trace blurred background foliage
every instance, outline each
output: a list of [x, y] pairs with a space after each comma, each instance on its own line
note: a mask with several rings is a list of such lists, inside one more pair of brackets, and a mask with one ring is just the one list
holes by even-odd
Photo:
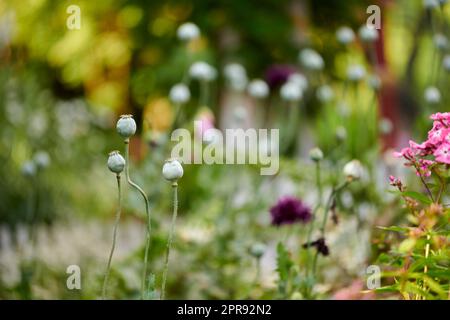
[[[387, 169], [377, 164], [386, 149], [403, 144], [413, 127], [414, 136], [423, 137], [429, 125], [425, 117], [430, 111], [448, 111], [448, 76], [435, 61], [442, 60], [442, 53], [435, 50], [433, 44], [433, 27], [448, 33], [449, 6], [438, 13], [433, 26], [420, 0], [376, 1], [346, 0], [168, 1], [120, 0], [91, 1], [7, 0], [0, 3], [0, 217], [3, 248], [11, 241], [20, 243], [20, 229], [44, 225], [53, 244], [66, 232], [74, 237], [61, 251], [84, 251], [89, 245], [78, 247], [73, 243], [85, 237], [84, 223], [100, 220], [102, 226], [90, 228], [89, 240], [101, 239], [108, 244], [115, 204], [114, 179], [105, 166], [107, 153], [114, 149], [122, 150], [122, 142], [115, 132], [115, 122], [119, 114], [133, 114], [138, 124], [139, 135], [132, 140], [132, 176], [148, 192], [154, 214], [155, 230], [151, 269], [161, 269], [170, 209], [170, 187], [160, 176], [161, 164], [169, 155], [166, 143], [175, 112], [167, 97], [170, 87], [182, 79], [192, 62], [204, 59], [221, 70], [226, 63], [238, 62], [244, 65], [250, 78], [265, 78], [273, 65], [296, 65], [299, 49], [311, 46], [324, 56], [326, 69], [321, 79], [310, 79], [313, 87], [326, 82], [339, 94], [344, 91], [347, 63], [365, 64], [370, 73], [378, 73], [384, 85], [391, 90], [378, 96], [364, 84], [360, 85], [359, 96], [348, 97], [354, 116], [344, 121], [336, 104], [321, 104], [311, 91], [307, 95], [303, 124], [312, 130], [307, 146], [319, 145], [330, 158], [323, 175], [330, 184], [340, 178], [336, 168], [354, 157], [361, 159], [368, 169], [369, 179], [339, 199], [343, 215], [357, 216], [358, 224], [372, 226], [373, 220], [364, 222], [360, 218], [361, 212], [378, 213], [383, 224], [403, 217], [392, 208], [396, 201], [385, 195]], [[269, 227], [268, 207], [287, 189], [308, 199], [308, 187], [313, 181], [312, 166], [303, 153], [299, 159], [291, 148], [281, 160], [280, 174], [274, 178], [262, 178], [254, 167], [206, 166], [186, 166], [180, 194], [182, 224], [174, 260], [183, 262], [173, 265], [169, 291], [171, 297], [212, 298], [273, 297], [274, 292], [252, 284], [253, 261], [247, 250], [256, 241], [269, 242], [280, 237], [278, 230]], [[86, 290], [76, 293], [66, 290], [64, 285], [66, 261], [57, 261], [58, 268], [46, 262], [49, 252], [41, 254], [38, 268], [35, 260], [17, 260], [15, 273], [3, 265], [0, 298], [95, 298], [99, 296], [95, 284], [99, 284], [107, 246], [99, 244], [87, 258], [82, 255], [70, 258], [87, 269]], [[335, 41], [335, 30], [343, 24], [358, 29], [367, 19], [366, 7], [374, 2], [382, 6], [383, 42], [377, 53], [384, 64], [376, 67], [370, 61], [370, 50], [358, 43], [346, 48]], [[139, 280], [134, 281], [143, 252], [142, 243], [130, 240], [113, 272], [115, 298], [138, 297]], [[124, 222], [136, 225], [130, 232], [143, 238], [144, 215], [138, 195], [126, 191]], [[185, 21], [196, 22], [203, 35], [186, 48], [176, 39], [176, 29]], [[223, 102], [227, 95], [221, 75], [213, 88], [210, 106], [219, 125]], [[432, 107], [423, 102], [424, 87], [435, 84], [444, 96], [440, 105]], [[67, 30], [68, 5], [77, 4], [81, 10], [81, 30]], [[191, 87], [193, 99], [185, 108], [190, 120], [200, 109], [197, 98], [200, 89], [194, 82]], [[71, 231], [56, 231], [50, 226], [56, 222], [86, 221]], [[383, 136], [376, 115], [387, 118], [396, 128]], [[356, 268], [337, 267], [344, 275], [343, 285], [358, 275]], [[280, 113], [287, 113], [275, 87], [270, 100]], [[336, 140], [336, 128], [346, 127], [348, 138], [344, 144]], [[337, 288], [330, 285], [322, 290], [328, 293]], [[376, 256], [374, 252], [365, 258], [364, 263]]]

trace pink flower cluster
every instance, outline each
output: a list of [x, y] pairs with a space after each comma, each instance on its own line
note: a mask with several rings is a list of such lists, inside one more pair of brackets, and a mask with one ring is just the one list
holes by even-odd
[[419, 144], [411, 140], [409, 142], [409, 147], [403, 149], [399, 152], [395, 152], [393, 156], [402, 157], [407, 160], [406, 166], [413, 166], [416, 170], [418, 175], [427, 177], [431, 175], [431, 167], [436, 164], [450, 164], [450, 112], [438, 113], [429, 116], [434, 121], [432, 129], [428, 133], [428, 139], [424, 142]]

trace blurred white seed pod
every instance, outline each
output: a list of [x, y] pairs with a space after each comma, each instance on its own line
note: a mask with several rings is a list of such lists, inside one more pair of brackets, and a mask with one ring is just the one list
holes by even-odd
[[323, 103], [326, 103], [330, 101], [334, 98], [334, 92], [332, 88], [328, 85], [323, 85], [316, 89], [316, 96], [319, 101]]
[[123, 171], [124, 168], [126, 163], [124, 158], [120, 155], [119, 151], [113, 151], [109, 153], [109, 155], [107, 163], [109, 170], [114, 173], [119, 174]]
[[49, 154], [45, 151], [39, 151], [34, 155], [33, 160], [38, 168], [41, 169], [47, 168], [50, 164], [51, 161], [50, 158]]
[[439, 103], [441, 99], [441, 95], [439, 89], [433, 86], [429, 86], [431, 87], [427, 87], [424, 94], [425, 101], [430, 104], [435, 104]]
[[169, 93], [169, 97], [172, 102], [176, 104], [183, 104], [187, 103], [190, 99], [190, 92], [188, 87], [184, 84], [180, 83], [181, 84], [177, 84], [172, 87]]
[[443, 66], [446, 71], [450, 72], [450, 54], [448, 54], [444, 56], [443, 61]]
[[253, 79], [249, 84], [247, 90], [250, 96], [255, 97], [253, 98], [261, 99], [266, 98], [269, 94], [269, 88], [267, 84], [264, 80], [258, 79]]
[[368, 27], [367, 25], [362, 25], [364, 26], [361, 26], [358, 32], [360, 38], [363, 42], [367, 42], [368, 43], [373, 42], [377, 40], [379, 35], [378, 34], [378, 30], [372, 27]]
[[310, 159], [316, 162], [320, 161], [322, 160], [324, 156], [322, 150], [316, 147], [312, 149], [311, 149], [309, 153], [309, 155]]
[[127, 139], [134, 135], [136, 131], [137, 128], [135, 120], [134, 120], [132, 115], [121, 115], [116, 125], [117, 132], [124, 138]]
[[444, 34], [438, 33], [433, 36], [433, 41], [436, 48], [440, 50], [445, 51], [448, 47], [448, 40], [447, 38]]
[[382, 118], [379, 123], [378, 128], [379, 126], [379, 130], [383, 135], [387, 135], [391, 133], [393, 129], [393, 124], [391, 120], [387, 118]]
[[217, 72], [215, 68], [209, 64], [205, 62], [201, 61], [193, 63], [190, 67], [189, 72], [190, 77], [197, 80], [202, 81], [211, 81], [215, 79], [217, 75]]
[[344, 175], [350, 180], [357, 180], [361, 178], [363, 174], [363, 169], [362, 165], [359, 160], [353, 160], [349, 162], [344, 166], [343, 171]]
[[373, 74], [372, 75], [371, 74], [367, 80], [367, 84], [369, 85], [369, 87], [376, 91], [379, 91], [377, 90], [381, 89], [381, 84], [382, 86], [381, 80], [377, 75]]
[[236, 121], [240, 123], [244, 123], [248, 116], [248, 113], [246, 108], [242, 106], [238, 106], [234, 108], [233, 112], [233, 116]]
[[265, 244], [261, 243], [258, 242], [253, 244], [250, 249], [250, 254], [256, 258], [258, 259], [262, 257], [264, 254], [267, 248]]
[[241, 64], [235, 63], [229, 63], [231, 64], [227, 64], [224, 68], [224, 74], [231, 88], [239, 92], [245, 90], [246, 87], [248, 82], [247, 74], [245, 69]]
[[185, 24], [180, 25], [178, 29], [177, 30], [177, 34], [178, 38], [182, 41], [190, 41], [195, 39], [199, 37], [200, 35], [200, 31], [198, 27], [198, 26], [193, 23], [189, 22], [183, 23]]
[[322, 70], [324, 67], [324, 61], [321, 55], [314, 50], [309, 48], [308, 48], [301, 50], [299, 54], [299, 60], [303, 67], [309, 70], [318, 71]]
[[358, 81], [362, 80], [365, 76], [366, 72], [364, 67], [361, 65], [352, 65], [348, 67], [347, 72], [347, 76], [350, 81]]
[[335, 133], [336, 139], [340, 142], [342, 142], [346, 140], [347, 138], [347, 131], [344, 126], [340, 126], [336, 128], [336, 132]]
[[427, 9], [433, 9], [438, 7], [439, 5], [439, 1], [437, 0], [423, 0], [423, 6]]
[[355, 38], [355, 34], [353, 30], [350, 27], [345, 26], [338, 28], [338, 30], [336, 32], [336, 37], [339, 43], [346, 45], [351, 43], [353, 42]]
[[27, 161], [22, 165], [21, 172], [24, 176], [29, 177], [31, 177], [35, 175], [37, 170], [36, 169], [36, 164], [34, 163], [35, 162], [30, 160], [28, 161]]
[[182, 166], [178, 160], [174, 159], [169, 159], [163, 164], [162, 174], [165, 179], [172, 182], [176, 182], [178, 179], [182, 177], [184, 172]]
[[306, 77], [302, 74], [300, 73], [292, 73], [288, 78], [288, 82], [290, 82], [297, 83], [300, 87], [302, 91], [305, 91], [308, 87], [308, 81]]
[[281, 97], [286, 101], [293, 102], [301, 100], [303, 93], [301, 88], [297, 83], [288, 81], [281, 86], [280, 93]]

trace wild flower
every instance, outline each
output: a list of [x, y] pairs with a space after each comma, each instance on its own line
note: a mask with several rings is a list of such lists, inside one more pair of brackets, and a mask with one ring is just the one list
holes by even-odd
[[269, 87], [265, 81], [260, 79], [253, 79], [248, 85], [247, 92], [248, 90], [249, 95], [255, 98], [260, 99], [266, 98], [269, 94]]
[[286, 196], [279, 199], [278, 201], [270, 210], [273, 225], [280, 226], [286, 224], [292, 224], [296, 222], [306, 223], [309, 222], [312, 216], [310, 208], [304, 204], [301, 200], [291, 196]]
[[292, 65], [286, 64], [275, 64], [270, 66], [267, 70], [265, 75], [265, 79], [270, 88], [273, 89], [277, 88], [286, 82], [292, 74], [296, 73], [297, 71], [296, 67]]

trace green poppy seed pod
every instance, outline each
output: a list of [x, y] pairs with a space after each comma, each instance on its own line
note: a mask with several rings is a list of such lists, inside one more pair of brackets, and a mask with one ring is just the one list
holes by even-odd
[[250, 254], [256, 258], [258, 259], [262, 257], [264, 254], [266, 250], [266, 245], [262, 243], [256, 243], [252, 245], [250, 249]]
[[343, 169], [343, 172], [349, 181], [358, 180], [362, 177], [363, 173], [363, 168], [359, 160], [352, 160], [345, 165]]
[[107, 163], [109, 170], [113, 172], [113, 173], [120, 174], [123, 170], [125, 166], [125, 159], [120, 155], [119, 151], [113, 151], [109, 153], [109, 157]]
[[164, 178], [169, 181], [174, 182], [175, 182], [180, 178], [183, 176], [183, 170], [182, 166], [178, 160], [174, 159], [168, 159], [163, 166], [162, 173]]
[[310, 159], [314, 161], [314, 162], [318, 162], [322, 160], [324, 156], [322, 150], [316, 147], [316, 148], [311, 149], [309, 153]]
[[121, 115], [120, 118], [117, 123], [116, 127], [117, 131], [123, 138], [127, 139], [134, 135], [136, 131], [137, 128], [135, 120], [134, 120], [132, 115]]

